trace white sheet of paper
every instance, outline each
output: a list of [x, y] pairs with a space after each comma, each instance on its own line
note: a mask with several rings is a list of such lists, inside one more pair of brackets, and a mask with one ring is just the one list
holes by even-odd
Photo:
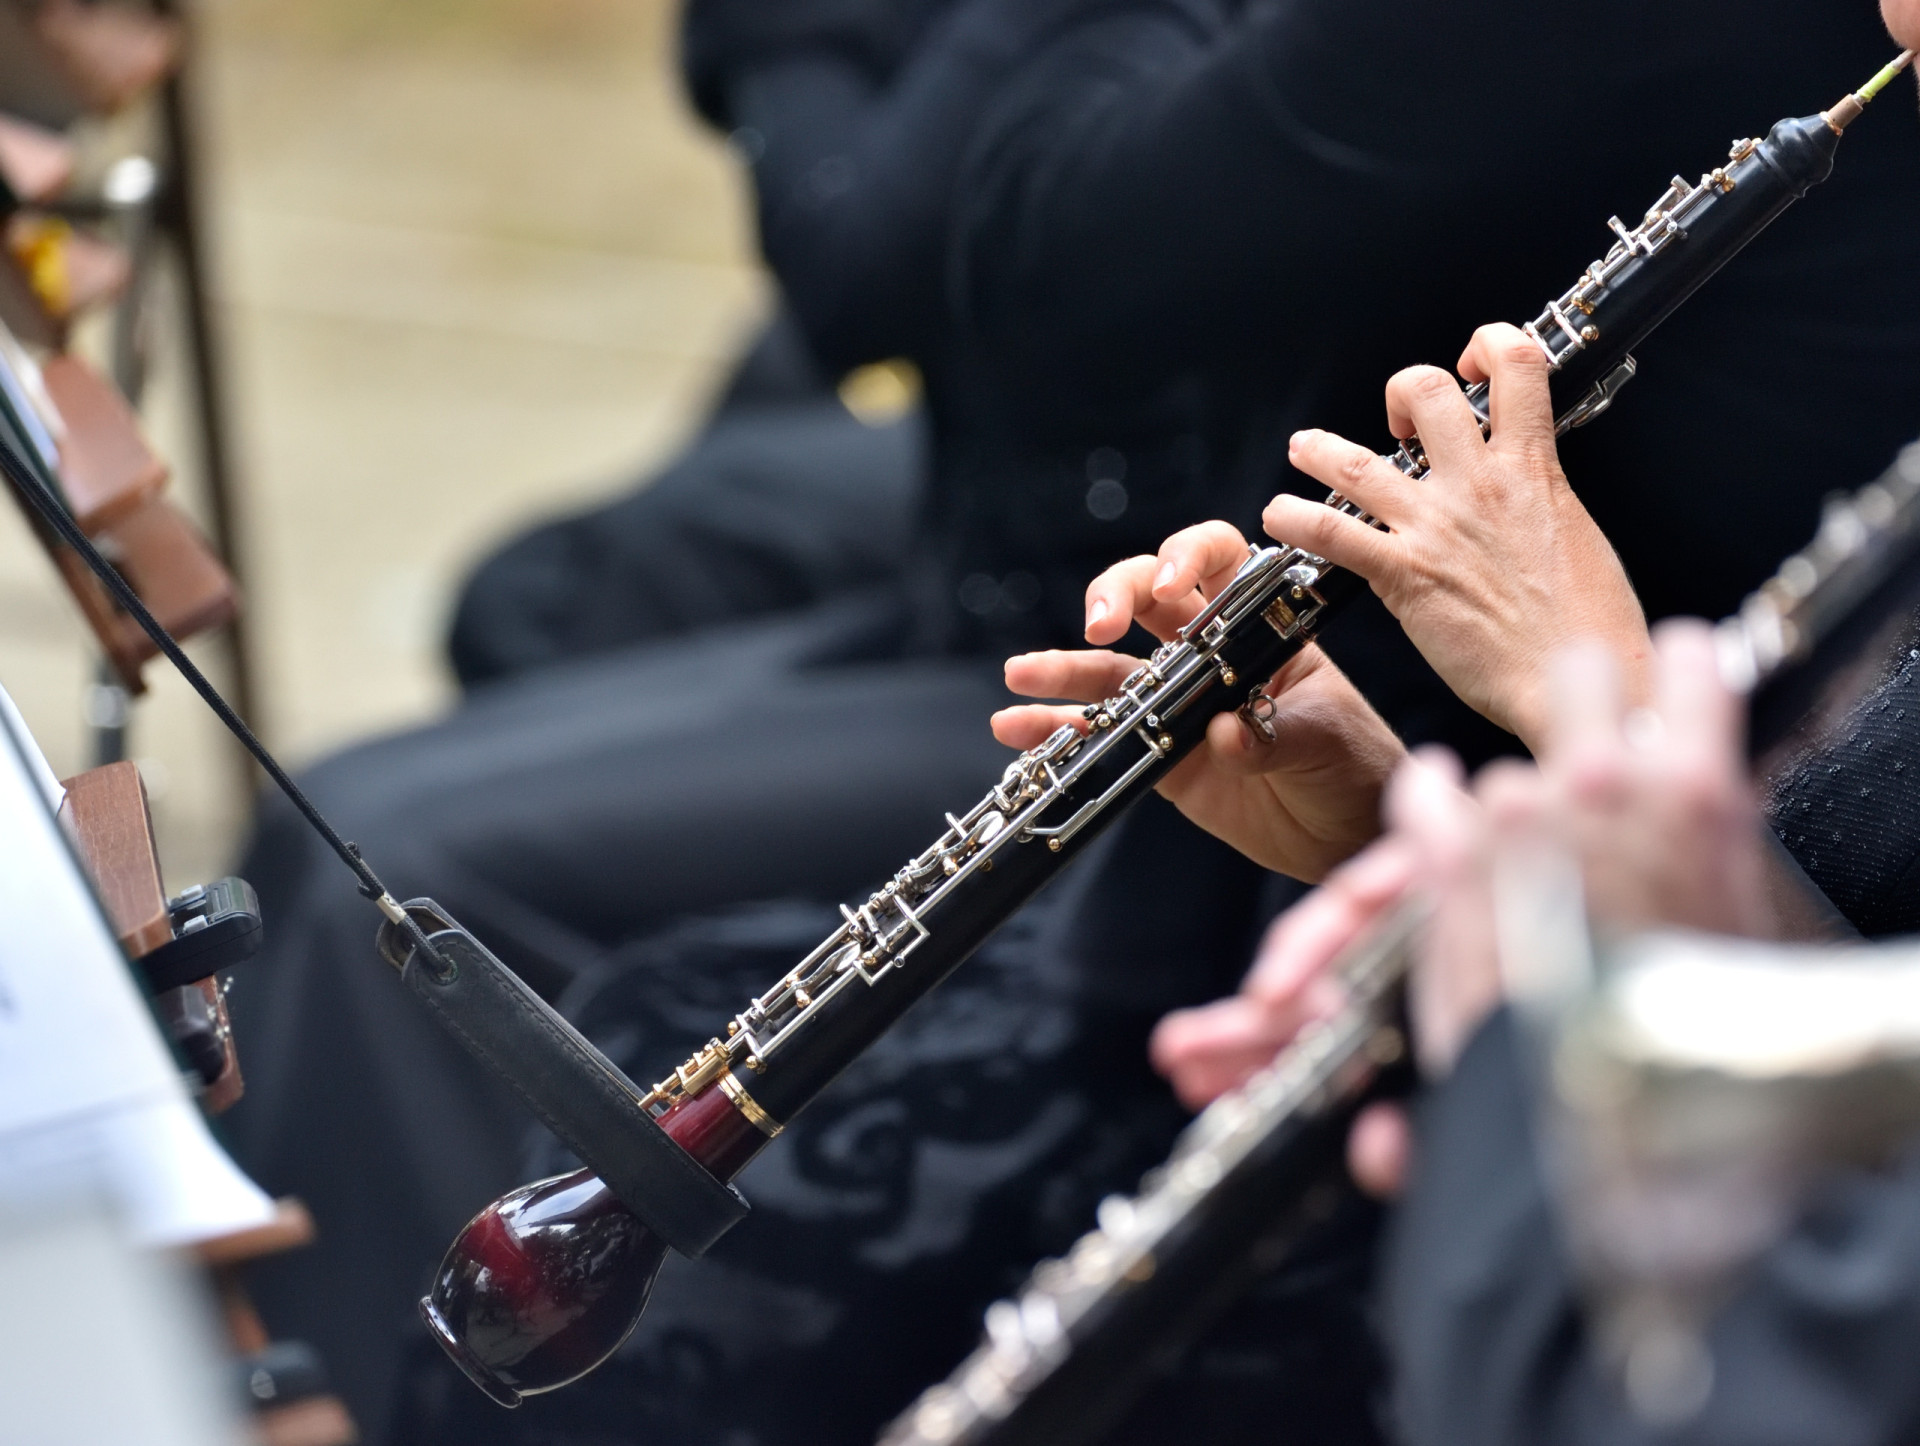
[[0, 1320], [0, 1446], [240, 1446], [260, 1439], [235, 1418], [229, 1360], [219, 1344], [217, 1320], [197, 1280], [177, 1262], [132, 1249], [110, 1213], [96, 1200], [68, 1208], [56, 1216], [21, 1221], [0, 1214], [0, 1297], [8, 1306]]
[[0, 725], [10, 731], [14, 742], [47, 803], [48, 808], [57, 815], [65, 797], [65, 791], [48, 761], [29, 731], [23, 717], [4, 687], [0, 687]]
[[109, 1191], [124, 1211], [135, 1238], [146, 1244], [182, 1244], [268, 1223], [272, 1203], [214, 1143], [53, 813], [27, 750], [15, 733], [15, 715], [0, 713], [0, 974], [0, 1198], [36, 1202], [74, 1191]]

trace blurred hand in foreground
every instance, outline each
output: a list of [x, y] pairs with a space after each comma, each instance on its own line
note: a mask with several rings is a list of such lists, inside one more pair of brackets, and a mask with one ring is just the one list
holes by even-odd
[[[1337, 954], [1369, 929], [1404, 894], [1413, 876], [1415, 860], [1404, 839], [1388, 836], [1330, 874], [1321, 886], [1273, 921], [1238, 994], [1202, 1006], [1174, 1011], [1160, 1022], [1149, 1045], [1154, 1067], [1170, 1081], [1182, 1103], [1196, 1109], [1243, 1083], [1295, 1037], [1303, 1025], [1338, 1011], [1342, 992], [1325, 971]], [[1417, 765], [1409, 764], [1396, 779], [1412, 773]]]
[[[1719, 683], [1707, 626], [1683, 621], [1658, 629], [1652, 707], [1628, 707], [1616, 655], [1603, 644], [1565, 650], [1550, 667], [1548, 740], [1540, 766], [1500, 762], [1482, 772], [1470, 794], [1458, 787], [1458, 766], [1425, 750], [1398, 770], [1387, 796], [1388, 834], [1274, 924], [1239, 996], [1164, 1019], [1153, 1040], [1153, 1060], [1189, 1105], [1199, 1105], [1242, 1082], [1311, 1020], [1335, 1009], [1340, 999], [1326, 968], [1401, 896], [1418, 889], [1434, 904], [1408, 993], [1417, 1059], [1428, 1079], [1443, 1077], [1502, 994], [1493, 913], [1493, 862], [1501, 850], [1564, 847], [1581, 863], [1590, 918], [1616, 929], [1670, 925], [1763, 937], [1777, 932], [1762, 821], [1742, 764], [1740, 704]], [[1374, 1106], [1360, 1118], [1350, 1139], [1349, 1160], [1357, 1180], [1378, 1193], [1393, 1194], [1405, 1174], [1408, 1136], [1404, 1115], [1392, 1106]]]

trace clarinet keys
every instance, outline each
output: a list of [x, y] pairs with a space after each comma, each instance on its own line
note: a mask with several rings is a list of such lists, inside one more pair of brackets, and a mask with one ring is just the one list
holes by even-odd
[[1558, 433], [1585, 425], [1608, 409], [1622, 387], [1637, 374], [1637, 361], [1630, 355], [1623, 358], [1607, 375], [1603, 377], [1562, 417], [1557, 426]]

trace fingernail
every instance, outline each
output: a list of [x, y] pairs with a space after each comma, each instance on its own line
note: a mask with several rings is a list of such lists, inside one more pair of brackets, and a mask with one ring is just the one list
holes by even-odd
[[1088, 610], [1086, 625], [1088, 629], [1095, 627], [1108, 616], [1110, 611], [1108, 603], [1103, 599], [1096, 599]]
[[1289, 440], [1289, 452], [1302, 448], [1306, 445], [1312, 434], [1310, 430], [1301, 430], [1292, 434]]
[[1163, 565], [1156, 576], [1153, 585], [1153, 590], [1157, 593], [1171, 584], [1176, 576], [1176, 566], [1170, 562]]

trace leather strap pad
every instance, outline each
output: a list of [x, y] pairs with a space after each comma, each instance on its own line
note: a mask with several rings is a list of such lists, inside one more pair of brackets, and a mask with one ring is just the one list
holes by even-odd
[[390, 922], [382, 926], [378, 943], [384, 957], [401, 968], [403, 981], [474, 1058], [511, 1086], [539, 1119], [589, 1166], [639, 1219], [682, 1255], [699, 1256], [749, 1211], [739, 1191], [721, 1183], [658, 1126], [640, 1105], [644, 1092], [487, 949], [428, 898], [404, 904], [453, 970], [444, 978], [417, 957], [408, 934]]

